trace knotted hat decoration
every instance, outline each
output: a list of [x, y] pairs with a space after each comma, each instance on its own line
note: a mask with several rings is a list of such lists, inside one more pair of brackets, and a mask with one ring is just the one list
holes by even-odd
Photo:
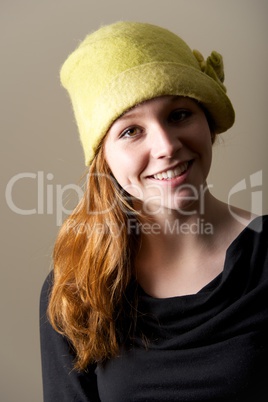
[[208, 57], [206, 61], [205, 60], [202, 54], [197, 50], [193, 50], [193, 53], [199, 63], [201, 70], [216, 81], [217, 81], [220, 86], [221, 84], [222, 89], [226, 92], [226, 88], [223, 83], [225, 78], [224, 74], [224, 70], [223, 61], [222, 55], [215, 51], [212, 51], [211, 55]]
[[214, 50], [206, 61], [200, 52], [196, 50], [192, 51], [188, 45], [177, 35], [164, 28], [146, 23], [122, 21], [102, 27], [87, 36], [67, 59], [61, 69], [60, 75], [62, 84], [67, 90], [70, 96], [85, 156], [85, 162], [88, 166], [94, 157], [97, 149], [113, 122], [120, 116], [135, 105], [153, 98], [166, 95], [175, 95], [189, 97], [201, 103], [208, 112], [214, 123], [215, 133], [221, 133], [229, 129], [234, 123], [235, 114], [224, 85], [224, 74], [222, 56]]

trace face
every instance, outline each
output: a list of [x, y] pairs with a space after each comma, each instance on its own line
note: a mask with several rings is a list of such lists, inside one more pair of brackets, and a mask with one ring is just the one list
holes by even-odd
[[193, 210], [200, 201], [200, 189], [205, 187], [207, 177], [211, 163], [212, 151], [211, 134], [205, 114], [199, 105], [193, 100], [189, 98], [169, 96], [163, 96], [145, 102], [136, 106], [124, 114], [113, 123], [104, 140], [104, 155], [113, 175], [117, 181], [135, 200], [140, 200], [135, 204], [142, 204], [144, 212], [157, 213], [167, 209], [188, 213]]

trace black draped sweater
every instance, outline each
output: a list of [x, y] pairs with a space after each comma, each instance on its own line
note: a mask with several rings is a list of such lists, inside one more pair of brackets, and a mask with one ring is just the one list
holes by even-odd
[[[223, 272], [203, 288], [196, 294], [162, 299], [152, 298], [138, 286], [138, 305], [137, 332], [127, 347], [122, 345], [119, 356], [101, 364], [89, 365], [86, 371], [79, 373], [73, 370], [73, 353], [67, 340], [62, 336], [53, 330], [46, 316], [49, 290], [52, 282], [52, 274], [48, 276], [42, 288], [40, 308], [40, 328], [44, 402], [197, 402], [205, 401], [210, 402], [268, 402], [268, 216], [255, 218], [248, 227], [243, 230], [227, 249]], [[144, 334], [148, 341], [146, 347], [140, 334]]]

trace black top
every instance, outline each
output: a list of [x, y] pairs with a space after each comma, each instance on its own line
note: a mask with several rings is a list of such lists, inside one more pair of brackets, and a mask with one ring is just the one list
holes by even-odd
[[[128, 347], [122, 346], [120, 356], [100, 365], [91, 365], [81, 375], [72, 369], [73, 354], [66, 339], [53, 330], [46, 318], [47, 298], [52, 279], [50, 275], [45, 282], [41, 294], [41, 345], [44, 397], [44, 402], [131, 402], [192, 402], [197, 401], [216, 402], [220, 401], [229, 402], [268, 402], [268, 216], [261, 218], [257, 218], [232, 242], [227, 251], [223, 272], [196, 294], [162, 299], [153, 298], [139, 288], [137, 332]], [[144, 334], [149, 341], [146, 348], [139, 333]]]

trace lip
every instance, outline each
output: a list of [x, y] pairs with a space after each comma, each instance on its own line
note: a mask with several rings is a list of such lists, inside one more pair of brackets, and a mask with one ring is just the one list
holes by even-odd
[[[168, 167], [167, 169], [162, 170], [157, 173], [154, 173], [153, 175], [147, 176], [147, 178], [161, 185], [169, 185], [173, 187], [178, 185], [182, 183], [185, 180], [189, 173], [194, 162], [194, 158], [190, 160], [178, 163], [172, 167]], [[154, 178], [154, 175], [162, 173], [166, 172], [169, 170], [174, 170], [185, 163], [189, 163], [187, 168], [183, 173], [178, 176], [172, 178], [168, 178], [158, 179]]]
[[154, 172], [153, 174], [146, 176], [149, 178], [155, 178], [152, 176], [159, 174], [164, 173], [170, 170], [174, 170], [179, 167], [185, 164], [186, 163], [190, 164], [189, 165], [188, 168], [189, 168], [193, 161], [193, 159], [189, 160], [186, 160], [175, 164], [175, 165], [167, 167], [167, 168], [157, 171], [159, 172]]
[[158, 171], [159, 172], [154, 172], [154, 173], [146, 177], [150, 178], [154, 176], [155, 175], [166, 172], [169, 170], [173, 170], [182, 165], [186, 163], [188, 163], [191, 161], [189, 160], [185, 160], [187, 161], [183, 161], [175, 164], [176, 165], [170, 166], [168, 167]]

